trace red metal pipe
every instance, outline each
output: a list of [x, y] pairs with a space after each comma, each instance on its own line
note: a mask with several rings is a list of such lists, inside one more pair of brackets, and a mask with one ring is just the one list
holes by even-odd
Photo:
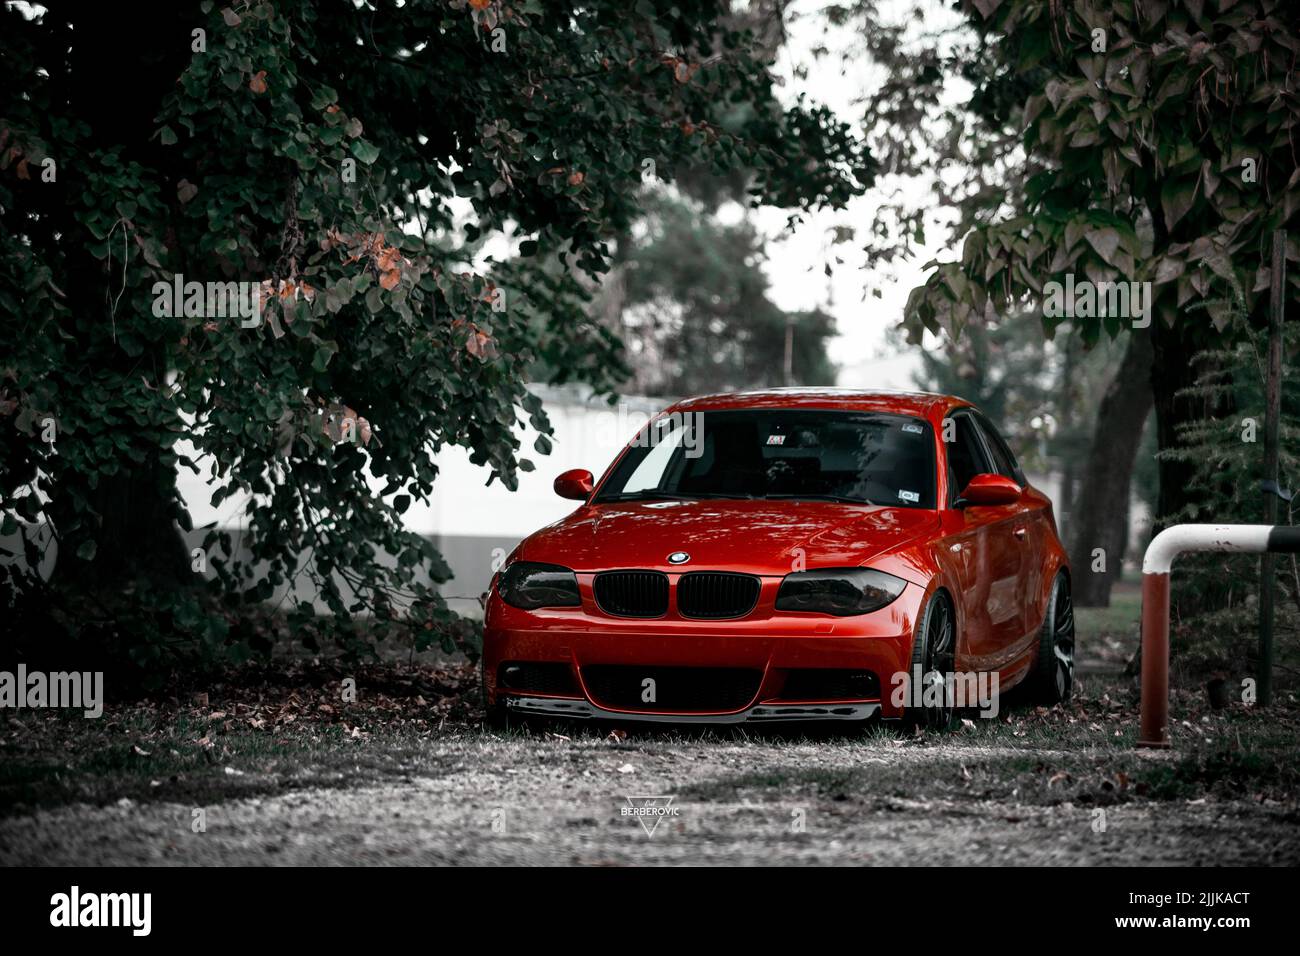
[[1169, 748], [1171, 744], [1169, 730], [1169, 657], [1170, 573], [1147, 573], [1143, 575], [1142, 596], [1141, 724], [1137, 746], [1152, 748]]
[[1169, 728], [1169, 676], [1170, 571], [1175, 558], [1184, 551], [1206, 551], [1252, 553], [1300, 553], [1300, 528], [1287, 526], [1186, 524], [1168, 527], [1151, 541], [1144, 556], [1143, 565], [1141, 709], [1140, 735], [1137, 744], [1142, 747], [1167, 748], [1171, 746]]

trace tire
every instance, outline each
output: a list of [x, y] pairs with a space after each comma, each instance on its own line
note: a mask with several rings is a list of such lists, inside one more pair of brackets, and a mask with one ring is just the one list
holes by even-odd
[[1049, 706], [1070, 701], [1073, 686], [1075, 638], [1074, 615], [1068, 577], [1063, 572], [1056, 574], [1040, 634], [1037, 658], [1034, 667], [1031, 687], [1034, 699], [1039, 703]]
[[485, 714], [484, 723], [487, 729], [495, 731], [504, 731], [509, 729], [510, 724], [508, 710], [502, 703], [489, 704], [486, 681], [486, 659], [480, 659], [480, 685], [481, 703]]
[[[939, 706], [907, 707], [904, 718], [913, 725], [941, 731], [951, 730], [956, 725], [956, 713], [946, 676], [955, 671], [956, 625], [952, 604], [944, 592], [937, 591], [927, 602], [920, 617], [913, 642], [909, 678], [921, 667], [922, 681], [921, 694], [924, 701], [927, 686], [936, 679], [944, 684]], [[909, 685], [909, 698], [918, 691]]]

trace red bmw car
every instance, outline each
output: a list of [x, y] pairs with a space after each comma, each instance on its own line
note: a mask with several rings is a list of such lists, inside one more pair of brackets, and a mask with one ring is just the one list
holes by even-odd
[[662, 412], [633, 439], [598, 482], [585, 469], [566, 472], [555, 481], [556, 493], [582, 502], [571, 515], [523, 540], [494, 578], [486, 610], [482, 679], [489, 719], [498, 724], [513, 714], [647, 721], [720, 723], [907, 718], [945, 727], [953, 721], [953, 693], [892, 693], [906, 674], [937, 682], [954, 673], [986, 675], [1001, 692], [1025, 681], [1046, 703], [1068, 699], [1072, 687], [1074, 631], [1068, 563], [1047, 497], [1029, 485], [1008, 445], [978, 408], [945, 395], [817, 389], [778, 389], [688, 399]]

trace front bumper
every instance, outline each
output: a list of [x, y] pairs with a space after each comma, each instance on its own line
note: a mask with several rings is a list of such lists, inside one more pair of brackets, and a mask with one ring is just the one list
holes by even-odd
[[[892, 677], [908, 669], [916, 619], [925, 594], [922, 587], [910, 583], [899, 598], [878, 612], [852, 617], [777, 612], [774, 608], [775, 585], [765, 589], [756, 609], [743, 619], [724, 621], [689, 620], [673, 614], [654, 619], [613, 618], [600, 612], [580, 575], [583, 607], [526, 611], [506, 605], [493, 593], [488, 605], [484, 641], [484, 681], [489, 703], [500, 703], [514, 713], [586, 719], [721, 724], [797, 721], [855, 721], [902, 716], [902, 709], [891, 702]], [[611, 667], [744, 669], [759, 675], [752, 696], [716, 709], [670, 707], [607, 700], [593, 693], [584, 670]], [[791, 675], [812, 671], [867, 671], [876, 676], [875, 690], [867, 696], [819, 698], [787, 691], [797, 685]], [[573, 682], [570, 690], [555, 692], [497, 686], [502, 663], [560, 664]]]
[[699, 714], [685, 712], [663, 713], [610, 710], [583, 699], [505, 694], [504, 702], [510, 711], [525, 715], [590, 719], [632, 719], [645, 722], [719, 724], [814, 721], [864, 721], [880, 715], [879, 702], [808, 704], [757, 704], [738, 712]]

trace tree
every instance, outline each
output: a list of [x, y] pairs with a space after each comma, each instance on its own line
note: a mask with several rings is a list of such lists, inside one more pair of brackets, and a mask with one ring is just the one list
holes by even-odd
[[1129, 335], [1121, 363], [1099, 401], [1075, 516], [1069, 539], [1071, 563], [1073, 568], [1072, 599], [1077, 606], [1109, 607], [1111, 587], [1120, 577], [1129, 535], [1131, 477], [1152, 403], [1150, 376], [1152, 357], [1151, 337], [1136, 331]]
[[[1259, 523], [1262, 503], [1258, 491], [1263, 469], [1263, 455], [1268, 331], [1250, 327], [1244, 309], [1244, 293], [1237, 289], [1227, 304], [1234, 309], [1232, 344], [1198, 354], [1193, 364], [1194, 383], [1185, 398], [1233, 412], [1187, 423], [1181, 431], [1182, 445], [1166, 453], [1177, 457], [1190, 471], [1195, 497], [1184, 510], [1170, 517], [1177, 522]], [[1176, 624], [1170, 636], [1184, 663], [1202, 669], [1241, 672], [1243, 663], [1257, 656], [1259, 577], [1245, 572], [1251, 563], [1237, 554], [1203, 553], [1180, 557], [1172, 600]], [[1285, 485], [1294, 490], [1300, 469], [1300, 392], [1294, 377], [1286, 377], [1300, 357], [1300, 325], [1288, 321], [1282, 326], [1283, 376], [1279, 422], [1280, 471]], [[1294, 555], [1277, 561], [1274, 581], [1279, 639], [1289, 633], [1293, 640], [1278, 642], [1279, 657], [1292, 667], [1298, 644], [1294, 639], [1300, 624], [1300, 570]], [[1295, 524], [1296, 501], [1282, 506], [1282, 523]]]
[[638, 390], [650, 394], [683, 395], [751, 387], [781, 385], [786, 322], [794, 323], [793, 377], [803, 385], [833, 385], [836, 372], [827, 355], [827, 344], [835, 333], [833, 318], [822, 311], [787, 314], [768, 298], [768, 280], [762, 269], [763, 242], [747, 219], [728, 225], [719, 222], [709, 209], [688, 199], [663, 194], [647, 196], [647, 214], [637, 231], [645, 233], [631, 240], [621, 287], [623, 340], [634, 353]]
[[[1030, 180], [1039, 168], [1027, 161], [1021, 142], [1023, 103], [1051, 78], [1047, 69], [1016, 71], [1005, 68], [1002, 46], [982, 39], [970, 16], [933, 7], [902, 21], [886, 21], [874, 0], [861, 0], [846, 8], [830, 7], [832, 19], [857, 25], [868, 56], [885, 74], [865, 98], [865, 120], [884, 172], [906, 177], [928, 187], [921, 201], [911, 189], [880, 205], [866, 235], [868, 252], [881, 264], [914, 255], [932, 227], [938, 227], [954, 246], [990, 222], [1026, 220]], [[1124, 458], [1113, 459], [1092, 434], [1094, 424], [1122, 447], [1137, 446], [1144, 431], [1143, 415], [1118, 416], [1103, 424], [1095, 418], [1096, 404], [1108, 385], [1092, 381], [1099, 374], [1114, 378], [1109, 387], [1124, 393], [1146, 386], [1147, 372], [1138, 383], [1119, 379], [1138, 368], [1130, 361], [1104, 365], [1109, 355], [1093, 327], [1059, 319], [1043, 324], [1041, 304], [1026, 299], [946, 323], [937, 333], [942, 361], [952, 361], [958, 392], [986, 403], [1001, 400], [996, 391], [984, 395], [978, 388], [999, 380], [1023, 402], [1050, 408], [1050, 418], [1012, 415], [1011, 422], [1043, 421], [1050, 425], [1031, 438], [1045, 459], [1032, 467], [1052, 467], [1061, 479], [1055, 506], [1067, 542], [1079, 533], [1108, 542], [1125, 539], [1133, 471]], [[1090, 575], [1075, 594], [1080, 603], [1105, 603], [1121, 562], [1115, 556], [1106, 575]], [[1034, 398], [1035, 380], [1013, 364], [1022, 350], [1041, 373], [1044, 360], [1053, 366], [1052, 381], [1041, 385], [1048, 390]], [[1003, 342], [1016, 342], [1021, 348], [989, 350], [966, 339], [988, 340], [996, 327]], [[911, 342], [922, 345], [925, 326], [910, 315], [904, 326]], [[952, 377], [927, 360], [927, 382], [935, 383]], [[993, 361], [992, 369], [980, 368], [981, 361]]]
[[1025, 313], [994, 324], [973, 322], [959, 339], [944, 338], [936, 351], [922, 350], [917, 385], [923, 389], [957, 395], [977, 404], [1003, 429], [1023, 457], [1032, 454], [1046, 441], [1049, 431], [1045, 419], [1058, 417], [1054, 401], [1055, 371], [1062, 361], [1053, 344], [1037, 333], [1038, 317]]
[[[1150, 405], [1148, 336], [1134, 335], [1123, 344], [1103, 341], [1084, 351], [1078, 336], [1058, 336], [1048, 341], [1039, 332], [1041, 317], [1028, 312], [1009, 316], [991, 325], [976, 316], [958, 338], [943, 337], [941, 351], [923, 351], [918, 386], [930, 390], [959, 395], [976, 403], [1000, 424], [1028, 470], [1055, 473], [1060, 483], [1055, 505], [1062, 538], [1073, 557], [1075, 603], [1106, 606], [1111, 584], [1119, 577], [1128, 536], [1130, 479]], [[1107, 557], [1103, 573], [1093, 573], [1094, 548], [1102, 547]], [[1145, 358], [1148, 368], [1131, 368]]]
[[[388, 0], [323, 7], [315, 2], [85, 5], [50, 0], [44, 13], [4, 7], [0, 93], [0, 321], [6, 346], [0, 390], [0, 505], [6, 534], [51, 528], [58, 561], [45, 599], [64, 603], [84, 589], [147, 614], [136, 635], [113, 605], [119, 631], [144, 665], [167, 658], [176, 632], [213, 646], [246, 643], [247, 635], [201, 616], [193, 566], [206, 560], [219, 572], [220, 598], [230, 612], [277, 595], [301, 574], [313, 579], [341, 623], [361, 609], [375, 612], [372, 634], [408, 628], [425, 647], [448, 614], [424, 579], [446, 574], [429, 543], [401, 529], [401, 512], [431, 491], [438, 448], [458, 443], [508, 487], [528, 468], [514, 431], [521, 415], [543, 432], [535, 451], [546, 453], [549, 422], [523, 383], [537, 360], [606, 388], [618, 343], [587, 311], [589, 295], [577, 275], [598, 276], [608, 267], [607, 238], [633, 221], [644, 162], [670, 180], [678, 167], [745, 168], [753, 199], [800, 207], [842, 204], [870, 179], [870, 162], [857, 140], [823, 108], [778, 106], [766, 62], [720, 2], [595, 2], [568, 9], [534, 0]], [[215, 461], [216, 499], [250, 494], [251, 562], [233, 562], [231, 543], [212, 531], [197, 559], [181, 548], [176, 529], [190, 526], [175, 490], [175, 467], [197, 467], [178, 439]], [[241, 282], [249, 315], [215, 314], [215, 296], [169, 300], [176, 278], [203, 283]], [[515, 256], [477, 262], [473, 254], [488, 237], [506, 238]], [[11, 566], [4, 578], [12, 590], [46, 587]], [[714, 117], [739, 105], [744, 119], [725, 131]], [[304, 625], [311, 607], [299, 605], [291, 620]], [[462, 236], [455, 210], [470, 211]]]
[[[1047, 284], [1072, 274], [1092, 282], [1150, 282], [1155, 296], [1149, 313], [1153, 352], [1152, 381], [1159, 448], [1179, 448], [1183, 426], [1218, 410], [1191, 393], [1194, 354], [1230, 335], [1227, 297], [1233, 282], [1246, 287], [1246, 309], [1258, 323], [1266, 306], [1267, 268], [1262, 266], [1271, 232], [1291, 220], [1300, 202], [1300, 179], [1294, 146], [1300, 103], [1292, 87], [1300, 37], [1281, 0], [1212, 5], [1190, 0], [1156, 4], [1046, 5], [1035, 0], [974, 0], [961, 6], [981, 35], [984, 66], [967, 74], [975, 86], [974, 101], [992, 103], [1007, 124], [1023, 129], [1014, 142], [1023, 153], [1024, 191], [1009, 215], [995, 212], [971, 225], [960, 261], [937, 264], [909, 302], [908, 319], [914, 330], [957, 331], [973, 316], [1045, 299]], [[1165, 455], [1160, 464], [1160, 515], [1169, 516], [1188, 506], [1195, 493], [1188, 464], [1177, 456]], [[1119, 333], [1122, 325], [1144, 328], [1126, 316], [1095, 314], [1075, 318], [1086, 340]], [[1300, 241], [1290, 241], [1286, 257], [1300, 261]], [[1188, 314], [1199, 303], [1208, 311]]]

